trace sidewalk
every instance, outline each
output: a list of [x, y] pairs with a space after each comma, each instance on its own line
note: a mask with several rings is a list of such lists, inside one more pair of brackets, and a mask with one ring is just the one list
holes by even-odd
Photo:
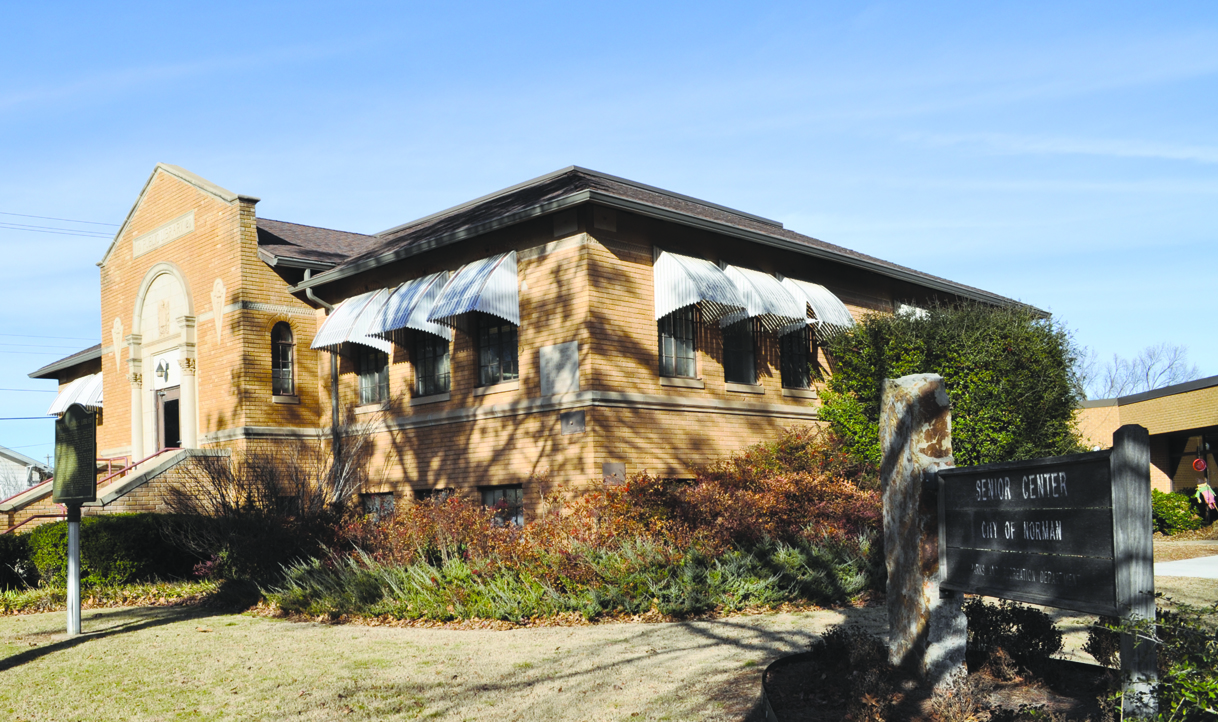
[[1218, 556], [1206, 556], [1176, 561], [1154, 563], [1154, 574], [1158, 576], [1165, 576], [1188, 577], [1210, 579], [1218, 579]]

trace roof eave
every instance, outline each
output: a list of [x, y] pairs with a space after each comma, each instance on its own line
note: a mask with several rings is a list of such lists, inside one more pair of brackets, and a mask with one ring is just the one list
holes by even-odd
[[321, 286], [391, 263], [405, 259], [491, 231], [574, 206], [590, 202], [634, 213], [698, 228], [858, 268], [916, 285], [993, 305], [1021, 307], [1043, 318], [1048, 318], [1051, 314], [1036, 307], [995, 294], [955, 284], [946, 280], [922, 276], [912, 271], [884, 266], [869, 260], [726, 224], [593, 190], [584, 190], [536, 206], [433, 238], [322, 273], [302, 282], [290, 290], [294, 293]]
[[327, 270], [334, 267], [337, 263], [286, 256], [280, 256], [272, 253], [260, 247], [257, 252], [260, 259], [264, 261], [268, 266], [299, 269], [318, 270]]
[[102, 350], [99, 348], [84, 355], [79, 356], [75, 355], [59, 360], [28, 374], [28, 378], [39, 379], [57, 379], [56, 372], [71, 368], [90, 361], [102, 359]]

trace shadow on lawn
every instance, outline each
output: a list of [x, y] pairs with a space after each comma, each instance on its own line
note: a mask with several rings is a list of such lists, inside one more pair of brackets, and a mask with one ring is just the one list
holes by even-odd
[[97, 640], [192, 619], [201, 619], [228, 614], [248, 608], [257, 601], [257, 588], [243, 583], [225, 583], [217, 593], [196, 604], [171, 607], [142, 607], [111, 609], [82, 610], [82, 632], [78, 637], [67, 638], [0, 659], [0, 672], [15, 668], [54, 653], [70, 649]]
[[[733, 652], [718, 657], [740, 661], [714, 665], [714, 672], [677, 685], [653, 699], [637, 697], [637, 711], [649, 719], [648, 703], [672, 704], [681, 708], [678, 716], [765, 722], [765, 711], [761, 696], [761, 677], [766, 667], [779, 657], [805, 651], [822, 635], [818, 628], [760, 629], [747, 619], [733, 618], [681, 622], [687, 642], [674, 647], [661, 640], [671, 639], [671, 624], [635, 625], [632, 635], [601, 644], [617, 646], [612, 659], [568, 666], [555, 673], [554, 668], [523, 667], [510, 674], [478, 680], [471, 670], [449, 669], [442, 680], [366, 683], [355, 680], [326, 703], [340, 709], [345, 705], [357, 705], [359, 719], [408, 713], [450, 718], [510, 697], [518, 701], [529, 701], [532, 692], [549, 699], [546, 705], [567, 709], [559, 700], [566, 694], [588, 707], [576, 707], [582, 714], [603, 713], [599, 703], [584, 697], [651, 677], [660, 678], [676, 665], [688, 665], [700, 650], [729, 647]], [[878, 621], [874, 610], [841, 609], [842, 623], [875, 627]], [[628, 706], [616, 712], [629, 717], [632, 710]], [[619, 645], [631, 650], [622, 655]], [[534, 713], [546, 714], [545, 710], [533, 709]]]

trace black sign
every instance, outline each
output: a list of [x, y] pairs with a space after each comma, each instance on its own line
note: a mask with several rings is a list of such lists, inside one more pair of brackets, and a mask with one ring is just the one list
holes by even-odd
[[55, 424], [55, 466], [52, 484], [52, 502], [59, 504], [79, 504], [96, 500], [96, 415], [78, 404], [72, 404]]
[[940, 542], [944, 565], [943, 588], [1119, 617], [1113, 503], [1112, 450], [1068, 456], [944, 470], [939, 473], [941, 515]]

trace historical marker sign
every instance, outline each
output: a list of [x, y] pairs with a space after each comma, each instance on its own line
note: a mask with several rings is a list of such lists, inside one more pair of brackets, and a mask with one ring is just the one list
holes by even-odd
[[1125, 616], [1129, 611], [1131, 592], [1121, 586], [1129, 555], [1119, 550], [1130, 538], [1144, 536], [1148, 548], [1151, 534], [1149, 514], [1144, 521], [1129, 513], [1127, 500], [1149, 494], [1149, 470], [1138, 473], [1122, 463], [1126, 449], [1115, 447], [1109, 450], [1054, 458], [949, 469], [940, 472], [941, 548], [944, 564], [943, 588], [1111, 616]]
[[55, 466], [52, 484], [52, 502], [59, 504], [77, 505], [96, 500], [96, 415], [79, 404], [72, 404], [55, 423]]

